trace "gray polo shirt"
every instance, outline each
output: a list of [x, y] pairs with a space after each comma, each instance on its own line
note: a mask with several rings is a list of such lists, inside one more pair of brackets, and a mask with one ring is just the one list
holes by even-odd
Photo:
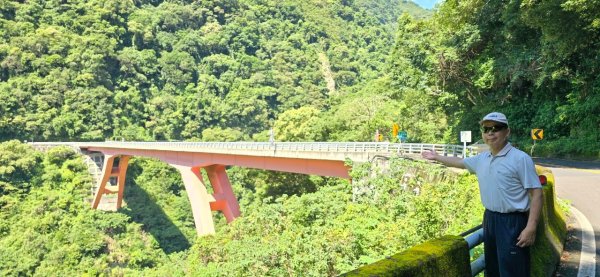
[[522, 151], [513, 147], [508, 143], [495, 157], [488, 151], [479, 154], [475, 156], [464, 159], [464, 166], [471, 172], [477, 175], [480, 191], [482, 203], [486, 209], [497, 212], [506, 213], [520, 211], [528, 211], [530, 207], [530, 202], [527, 189], [536, 188], [542, 188], [531, 157]]

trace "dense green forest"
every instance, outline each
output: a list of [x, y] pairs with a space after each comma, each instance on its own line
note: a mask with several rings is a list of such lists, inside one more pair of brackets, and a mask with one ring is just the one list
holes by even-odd
[[[385, 71], [386, 59], [394, 43], [394, 32], [398, 16], [404, 11], [427, 15], [415, 5], [398, 1], [251, 1], [222, 0], [208, 1], [40, 1], [21, 2], [1, 1], [0, 10], [3, 18], [0, 22], [0, 91], [3, 102], [0, 118], [0, 139], [55, 140], [103, 140], [107, 138], [122, 137], [128, 140], [248, 140], [275, 125], [281, 114], [301, 108], [300, 117], [318, 116], [313, 112], [326, 112], [348, 94], [353, 94]], [[309, 138], [323, 140], [325, 131], [310, 130]]]
[[433, 29], [437, 38], [436, 47], [422, 51], [435, 60], [428, 69], [436, 76], [435, 81], [441, 91], [448, 91], [461, 99], [460, 122], [455, 126], [464, 129], [481, 115], [475, 111], [503, 110], [510, 118], [513, 139], [523, 144], [530, 144], [529, 132], [533, 128], [544, 128], [546, 137], [542, 144], [542, 155], [600, 158], [600, 65], [600, 5], [597, 1], [561, 0], [539, 1], [532, 0], [512, 1], [466, 1], [450, 0], [443, 3], [432, 21], [428, 21], [426, 29]]
[[[244, 215], [228, 225], [223, 215], [215, 214], [217, 235], [197, 238], [186, 191], [176, 170], [161, 162], [145, 159], [134, 159], [130, 168], [125, 193], [126, 206], [118, 212], [92, 211], [88, 201], [91, 178], [80, 157], [70, 148], [55, 148], [43, 154], [16, 140], [0, 144], [0, 276], [36, 275], [41, 276], [110, 275], [179, 276], [334, 276], [398, 252], [415, 244], [447, 233], [457, 234], [479, 223], [482, 210], [475, 177], [471, 175], [458, 175], [439, 166], [393, 158], [385, 169], [367, 164], [357, 165], [352, 172], [353, 183], [341, 179], [287, 174], [283, 180], [280, 174], [234, 168], [228, 171]], [[301, 187], [305, 190], [295, 194], [286, 194], [282, 185]]]
[[409, 133], [409, 141], [456, 143], [459, 130], [476, 130], [478, 118], [494, 109], [505, 112], [511, 120], [514, 141], [524, 147], [531, 143], [528, 132], [533, 128], [543, 128], [547, 137], [540, 145], [543, 154], [598, 158], [600, 103], [599, 82], [600, 7], [595, 1], [553, 0], [540, 4], [533, 0], [489, 3], [485, 1], [445, 1], [435, 13], [422, 10], [410, 1], [356, 0], [326, 1], [222, 0], [204, 1], [1, 1], [0, 8], [0, 140], [16, 139], [34, 141], [61, 140], [101, 140], [115, 138], [131, 140], [265, 140], [267, 130], [274, 127], [279, 141], [369, 141], [376, 129], [388, 132], [395, 121]]
[[370, 141], [376, 129], [389, 136], [393, 122], [409, 133], [409, 142], [457, 143], [460, 130], [477, 130], [478, 119], [496, 109], [510, 118], [513, 142], [523, 149], [531, 145], [530, 128], [544, 128], [546, 137], [535, 146], [538, 155], [600, 159], [600, 2], [589, 0], [508, 1], [446, 0], [435, 11], [425, 11], [406, 0], [167, 0], [50, 0], [14, 1], [0, 0], [0, 257], [0, 275], [82, 275], [305, 276], [337, 275], [442, 234], [455, 234], [478, 223], [481, 208], [473, 176], [453, 174], [435, 166], [394, 159], [385, 173], [368, 164], [354, 166], [352, 183], [344, 180], [234, 168], [227, 170], [244, 215], [229, 225], [216, 213], [217, 235], [197, 239], [186, 193], [177, 172], [156, 160], [134, 158], [127, 175], [125, 207], [116, 213], [91, 210], [86, 200], [92, 180], [80, 158], [69, 149], [59, 148], [39, 154], [19, 141], [148, 140], [232, 141], [266, 141], [272, 127], [278, 141]]

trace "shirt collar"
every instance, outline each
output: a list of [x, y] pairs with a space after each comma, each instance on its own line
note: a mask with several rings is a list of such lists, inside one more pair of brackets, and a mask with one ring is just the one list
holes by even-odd
[[[509, 151], [513, 148], [511, 144], [509, 143], [507, 143], [504, 147], [496, 156], [497, 157], [502, 156], [506, 156]], [[488, 157], [492, 157], [491, 151], [488, 151]]]

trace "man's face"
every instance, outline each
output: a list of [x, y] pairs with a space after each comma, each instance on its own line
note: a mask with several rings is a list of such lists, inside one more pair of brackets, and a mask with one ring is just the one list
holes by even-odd
[[506, 143], [510, 132], [508, 126], [502, 124], [497, 122], [491, 121], [484, 121], [481, 126], [482, 132], [482, 138], [487, 145], [492, 149], [494, 149], [498, 151], [502, 149]]

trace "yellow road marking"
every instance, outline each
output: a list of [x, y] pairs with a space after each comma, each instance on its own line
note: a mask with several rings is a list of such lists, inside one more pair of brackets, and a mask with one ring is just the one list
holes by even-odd
[[572, 168], [574, 169], [588, 172], [596, 174], [600, 174], [600, 170], [588, 169], [584, 169]]
[[538, 165], [549, 168], [571, 169], [574, 170], [583, 171], [595, 174], [600, 174], [600, 169], [587, 169], [577, 168], [566, 166], [556, 164], [546, 163], [537, 163]]

